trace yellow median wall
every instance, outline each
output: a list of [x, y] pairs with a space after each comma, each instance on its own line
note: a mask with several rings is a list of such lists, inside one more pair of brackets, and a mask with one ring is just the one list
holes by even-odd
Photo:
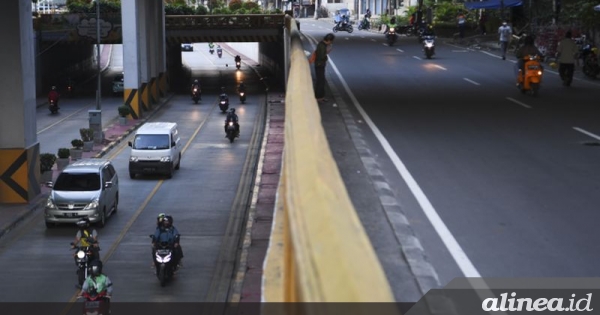
[[[286, 16], [286, 24], [291, 34], [290, 66], [285, 103], [285, 143], [281, 175], [277, 195], [273, 230], [266, 258], [263, 279], [263, 302], [394, 302], [393, 295], [382, 268], [352, 204], [331, 153], [321, 122], [320, 113], [314, 95], [311, 73], [295, 22]], [[370, 314], [366, 307], [364, 311], [355, 310], [354, 314]]]

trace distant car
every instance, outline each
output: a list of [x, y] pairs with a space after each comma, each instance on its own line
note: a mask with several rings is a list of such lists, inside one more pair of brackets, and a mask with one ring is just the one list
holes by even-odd
[[124, 77], [123, 73], [121, 73], [114, 78], [113, 83], [112, 90], [114, 95], [125, 92], [124, 91]]
[[183, 51], [193, 51], [193, 47], [192, 44], [188, 43], [185, 43], [181, 45], [182, 52]]
[[345, 15], [349, 20], [351, 16], [351, 12], [350, 10], [346, 8], [343, 8], [335, 11], [334, 19], [335, 23], [338, 23], [340, 21], [342, 16]]

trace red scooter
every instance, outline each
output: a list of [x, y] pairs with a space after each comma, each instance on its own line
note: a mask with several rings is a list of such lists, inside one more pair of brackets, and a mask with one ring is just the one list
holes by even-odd
[[93, 293], [83, 292], [81, 298], [85, 299], [83, 307], [83, 315], [110, 315], [110, 297], [104, 291], [100, 293]]

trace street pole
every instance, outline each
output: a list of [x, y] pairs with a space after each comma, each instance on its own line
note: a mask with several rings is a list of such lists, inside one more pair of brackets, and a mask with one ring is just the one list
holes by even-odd
[[97, 110], [101, 110], [101, 105], [100, 101], [101, 95], [101, 82], [100, 49], [100, 45], [101, 41], [100, 36], [101, 32], [100, 31], [100, 9], [99, 0], [96, 0], [96, 11], [97, 43], [97, 81], [96, 104], [96, 108]]

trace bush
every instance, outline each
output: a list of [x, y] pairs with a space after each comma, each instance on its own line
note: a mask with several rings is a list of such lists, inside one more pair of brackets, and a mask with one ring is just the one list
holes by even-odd
[[240, 0], [231, 0], [229, 3], [228, 8], [232, 11], [236, 11], [242, 8], [242, 1]]
[[58, 158], [69, 158], [70, 156], [70, 150], [67, 148], [59, 148], [58, 151]]
[[118, 107], [118, 110], [119, 116], [124, 117], [128, 116], [131, 112], [129, 107], [125, 105], [121, 105], [123, 106]]
[[199, 5], [196, 9], [195, 15], [207, 15], [208, 13], [208, 8], [202, 5]]
[[185, 5], [179, 4], [166, 4], [165, 7], [165, 15], [194, 15], [194, 9]]
[[260, 9], [258, 3], [253, 1], [247, 1], [242, 3], [242, 8], [243, 8], [247, 11], [253, 11], [254, 9], [258, 9], [260, 12]]
[[81, 128], [80, 131], [81, 138], [84, 142], [88, 142], [93, 141], [94, 137], [94, 130], [90, 128]]
[[49, 153], [43, 153], [41, 154], [40, 155], [40, 169], [41, 173], [48, 171], [51, 171], [52, 168], [55, 163], [57, 158], [55, 154]]
[[83, 147], [84, 143], [81, 139], [73, 139], [71, 142], [72, 146], [77, 149], [81, 149]]

